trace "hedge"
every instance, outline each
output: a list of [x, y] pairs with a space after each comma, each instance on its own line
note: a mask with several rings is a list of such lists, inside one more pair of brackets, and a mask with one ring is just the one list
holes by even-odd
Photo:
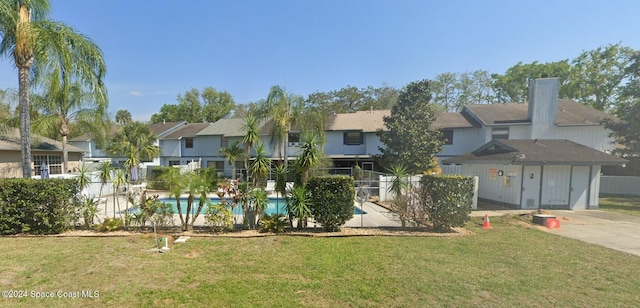
[[306, 186], [307, 191], [311, 194], [310, 210], [315, 221], [321, 224], [325, 231], [337, 231], [341, 225], [352, 218], [354, 214], [354, 203], [355, 191], [353, 178], [349, 176], [316, 176], [310, 178]]
[[424, 199], [422, 203], [426, 208], [429, 220], [437, 230], [448, 231], [455, 227], [460, 227], [464, 226], [466, 222], [470, 220], [470, 216], [473, 200], [473, 178], [471, 177], [448, 175], [424, 175], [421, 180], [421, 186], [425, 193], [420, 197]]
[[53, 234], [62, 232], [73, 226], [77, 218], [77, 212], [80, 205], [77, 199], [79, 188], [77, 179], [0, 179], [0, 234], [16, 234], [20, 233], [43, 234]]

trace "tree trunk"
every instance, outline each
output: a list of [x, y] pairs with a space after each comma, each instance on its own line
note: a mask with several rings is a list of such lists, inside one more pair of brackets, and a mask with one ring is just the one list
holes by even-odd
[[31, 178], [32, 174], [31, 159], [30, 124], [30, 111], [29, 94], [30, 84], [29, 73], [30, 71], [28, 66], [21, 66], [19, 69], [19, 107], [20, 129], [21, 143], [22, 165], [23, 178]]

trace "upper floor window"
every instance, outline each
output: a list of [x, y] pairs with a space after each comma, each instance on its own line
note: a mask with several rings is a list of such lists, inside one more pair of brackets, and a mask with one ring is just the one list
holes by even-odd
[[493, 128], [492, 131], [492, 140], [499, 139], [509, 139], [509, 128], [507, 127], [505, 128]]
[[188, 138], [185, 138], [185, 148], [193, 148], [194, 142], [194, 138], [190, 137], [186, 137]]
[[453, 144], [453, 135], [454, 137], [453, 130], [451, 129], [443, 129], [442, 131], [442, 135], [441, 140], [445, 142], [444, 143], [445, 145], [449, 145]]
[[346, 145], [360, 145], [364, 143], [364, 136], [362, 131], [347, 131], [349, 132], [344, 132], [344, 136], [343, 137], [345, 146]]
[[300, 133], [298, 132], [289, 132], [288, 137], [288, 139], [289, 145], [293, 145], [294, 146], [299, 145], [300, 139]]
[[227, 137], [222, 137], [221, 142], [221, 148], [224, 148], [229, 147], [229, 138]]

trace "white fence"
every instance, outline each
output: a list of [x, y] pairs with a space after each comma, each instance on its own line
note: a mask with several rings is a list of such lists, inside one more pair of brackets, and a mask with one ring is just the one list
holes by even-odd
[[[379, 178], [379, 201], [383, 202], [386, 201], [391, 201], [393, 197], [390, 188], [391, 184], [395, 177], [391, 176], [384, 176], [380, 175]], [[473, 210], [477, 210], [478, 198], [479, 176], [473, 176], [474, 186], [474, 193], [472, 207]], [[412, 187], [418, 187], [420, 184], [421, 175], [414, 175], [416, 176], [411, 176], [409, 181]]]
[[457, 175], [463, 174], [462, 173], [462, 165], [442, 165], [438, 167], [440, 167], [442, 174]]
[[640, 176], [600, 176], [600, 194], [606, 194], [629, 195], [640, 195]]

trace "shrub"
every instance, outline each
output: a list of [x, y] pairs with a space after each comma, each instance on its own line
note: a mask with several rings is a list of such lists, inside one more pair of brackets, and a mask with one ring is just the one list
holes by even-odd
[[321, 224], [325, 231], [337, 231], [341, 225], [353, 217], [354, 213], [354, 198], [355, 194], [354, 179], [348, 176], [323, 176], [321, 177], [313, 177], [309, 179], [306, 187], [311, 196], [310, 209], [315, 221]]
[[217, 232], [233, 229], [233, 219], [231, 210], [225, 206], [217, 203], [213, 204], [208, 202], [206, 206], [205, 214], [204, 216], [206, 224], [213, 230]]
[[288, 224], [286, 217], [282, 214], [274, 215], [265, 214], [259, 221], [258, 225], [259, 223], [260, 232], [263, 233], [265, 232], [280, 233], [284, 232], [285, 229]]
[[462, 227], [470, 218], [473, 194], [473, 179], [470, 177], [446, 175], [424, 175], [421, 180], [420, 200], [428, 213], [428, 218], [436, 230], [447, 231], [454, 227]]
[[101, 232], [109, 232], [118, 230], [123, 228], [123, 222], [121, 219], [115, 218], [107, 218], [98, 226], [97, 230]]
[[155, 167], [151, 168], [147, 178], [149, 185], [148, 185], [150, 189], [165, 190], [169, 190], [168, 186], [165, 182], [160, 180], [161, 179], [163, 174], [164, 174], [173, 167], [153, 166]]
[[19, 233], [48, 234], [59, 233], [72, 227], [78, 218], [80, 203], [78, 197], [79, 190], [78, 181], [74, 179], [0, 179], [0, 234], [15, 234]]

